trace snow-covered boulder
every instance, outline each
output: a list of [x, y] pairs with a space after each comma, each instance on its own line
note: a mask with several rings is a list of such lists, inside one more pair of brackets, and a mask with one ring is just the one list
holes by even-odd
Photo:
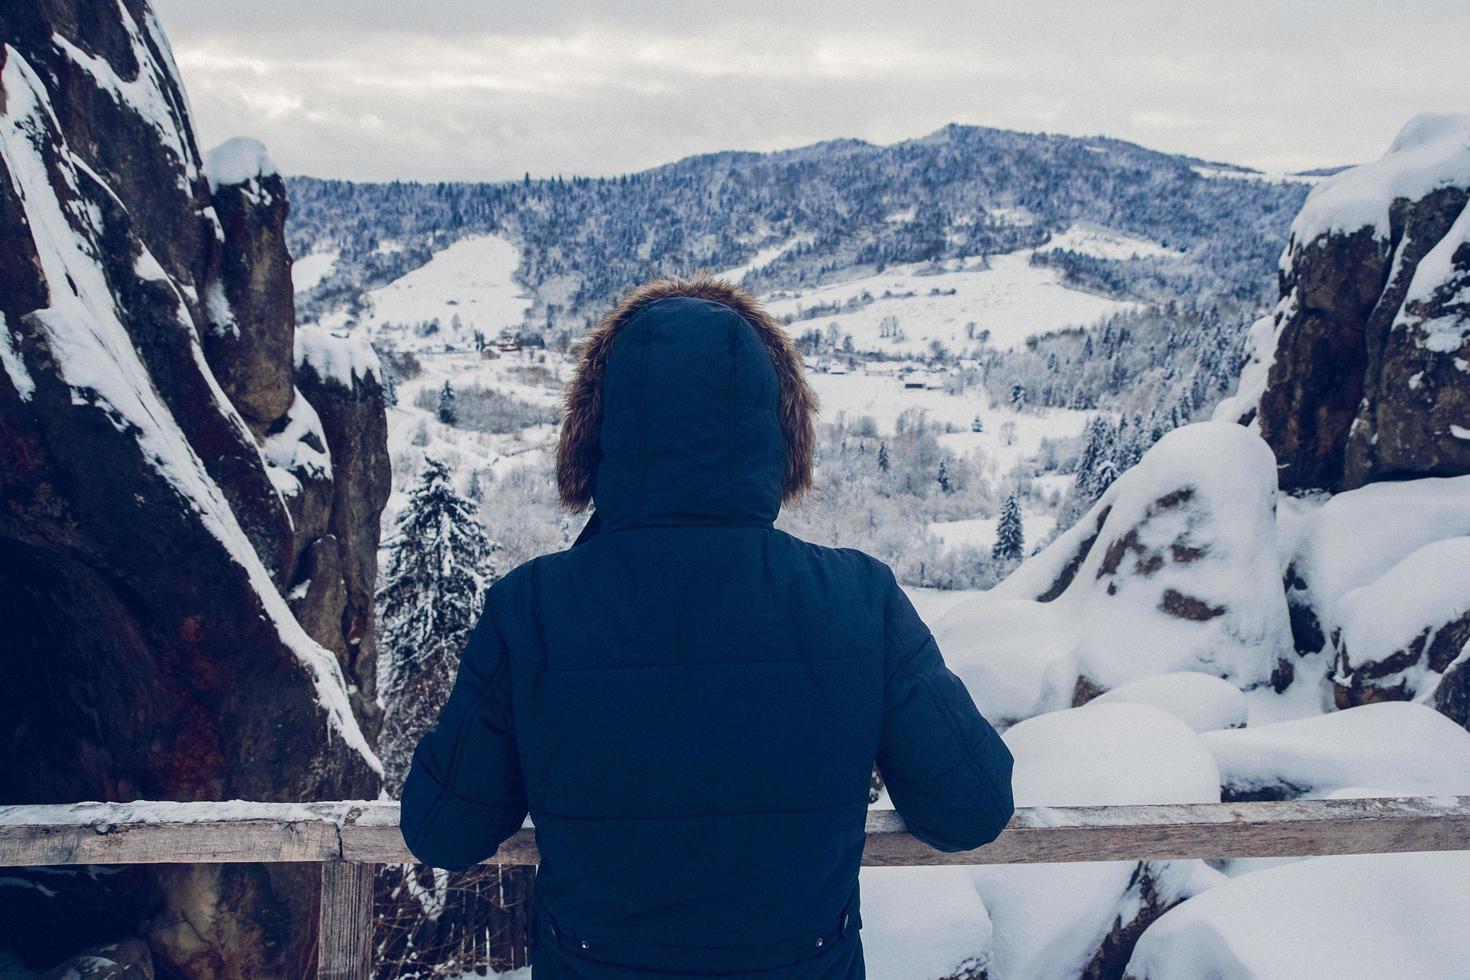
[[1193, 671], [1182, 671], [1153, 676], [1124, 684], [1101, 694], [1090, 703], [1127, 702], [1153, 705], [1174, 714], [1197, 732], [1243, 727], [1248, 719], [1248, 706], [1246, 697], [1235, 685], [1216, 676]]
[[[988, 975], [991, 980], [1044, 980], [1058, 978], [1118, 976], [1140, 931], [1166, 909], [1224, 879], [1202, 862], [1202, 861], [1104, 862], [976, 867], [970, 872], [991, 919], [994, 936]], [[1212, 756], [1189, 727], [1165, 709], [1135, 703], [1090, 703], [1082, 707], [1043, 714], [1012, 726], [1003, 736], [1016, 761], [1013, 785], [1018, 806], [1214, 802], [1219, 800], [1219, 774]]]
[[1321, 977], [1336, 980], [1421, 980], [1464, 976], [1470, 959], [1470, 887], [1470, 852], [1421, 852], [1401, 854], [1322, 856], [1251, 872], [1214, 887], [1170, 909], [1142, 933], [1124, 975], [1131, 980], [1196, 980], [1212, 976], [1234, 980], [1298, 980]]
[[994, 589], [956, 606], [933, 625], [950, 667], [966, 681], [982, 710], [1002, 724], [1085, 701], [1103, 691], [1158, 674], [1188, 671], [1211, 673], [1243, 690], [1267, 683], [1292, 646], [1275, 542], [1275, 461], [1260, 437], [1233, 423], [1209, 422], [1181, 427], [1166, 435], [1104, 493], [1089, 514]]
[[1464, 712], [1457, 715], [1449, 704], [1468, 687], [1466, 672], [1449, 669], [1470, 642], [1470, 583], [1464, 571], [1470, 558], [1470, 476], [1377, 483], [1324, 498], [1292, 500], [1282, 509], [1280, 537], [1295, 646], [1299, 655], [1314, 659], [1310, 671], [1329, 680], [1336, 703], [1342, 707], [1389, 699], [1417, 699], [1440, 707], [1462, 724], [1470, 723]]
[[1387, 702], [1360, 706], [1315, 716], [1232, 730], [1207, 732], [1197, 736], [1217, 762], [1226, 800], [1264, 800], [1325, 796], [1336, 790], [1367, 788], [1396, 795], [1470, 794], [1470, 733], [1430, 707], [1410, 702]]
[[1375, 480], [1470, 474], [1470, 244], [1470, 114], [1425, 114], [1408, 121], [1383, 158], [1326, 178], [1314, 187], [1295, 221], [1281, 265], [1281, 300], [1274, 314], [1272, 355], [1258, 408], [1260, 431], [1280, 459], [1282, 489], [1356, 487]]

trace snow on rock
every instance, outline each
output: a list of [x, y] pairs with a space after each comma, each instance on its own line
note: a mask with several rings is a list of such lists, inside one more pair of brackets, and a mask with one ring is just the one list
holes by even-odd
[[1157, 674], [1194, 670], [1220, 676], [1242, 689], [1264, 684], [1292, 646], [1275, 545], [1275, 462], [1263, 441], [1243, 428], [1229, 423], [1209, 422], [1181, 427], [1163, 437], [1137, 465], [1122, 475], [1081, 521], [993, 589], [953, 609], [934, 624], [935, 635], [954, 671], [966, 681], [979, 706], [1002, 723], [1082, 702], [1104, 690]]
[[1292, 239], [1305, 244], [1324, 234], [1350, 233], [1369, 226], [1377, 237], [1388, 238], [1390, 233], [1390, 207], [1395, 200], [1417, 201], [1437, 188], [1449, 186], [1470, 186], [1470, 115], [1455, 113], [1423, 113], [1408, 120], [1380, 160], [1347, 169], [1316, 183], [1291, 228]]
[[1466, 598], [1463, 586], [1465, 544], [1456, 542], [1470, 536], [1470, 476], [1377, 483], [1315, 501], [1304, 501], [1283, 512], [1283, 546], [1296, 646], [1302, 653], [1324, 650], [1336, 667], [1331, 677], [1337, 702], [1341, 707], [1386, 698], [1427, 698], [1435, 693], [1443, 671], [1464, 646]]
[[15, 336], [9, 330], [4, 314], [0, 312], [0, 367], [5, 373], [22, 401], [29, 401], [34, 392], [35, 383], [26, 367]]
[[1248, 873], [1202, 893], [1169, 910], [1142, 933], [1125, 973], [1132, 980], [1196, 980], [1210, 976], [1238, 980], [1299, 980], [1313, 976], [1342, 980], [1417, 980], [1463, 976], [1470, 957], [1470, 932], [1463, 925], [1470, 917], [1470, 851], [1315, 857]]
[[321, 421], [315, 410], [298, 389], [291, 407], [284, 419], [284, 424], [267, 434], [262, 444], [262, 454], [268, 465], [268, 473], [279, 491], [288, 496], [300, 493], [300, 479], [330, 480], [332, 476], [331, 459]]
[[204, 158], [204, 169], [212, 190], [222, 187], [247, 183], [262, 177], [277, 175], [279, 172], [270, 159], [263, 144], [255, 139], [247, 137], [234, 137], [207, 152]]
[[[1116, 975], [1127, 958], [1134, 930], [1173, 904], [1224, 879], [1201, 861], [1124, 862], [979, 866], [970, 871], [993, 924], [994, 938], [989, 976], [994, 980], [1043, 980], [1091, 975]], [[1147, 704], [1103, 703], [1043, 714], [1012, 726], [1003, 736], [1016, 761], [1013, 786], [1018, 806], [1049, 806], [1219, 801], [1219, 779], [1215, 762], [1196, 734], [1173, 714]]]
[[1366, 697], [1424, 697], [1433, 693], [1446, 669], [1470, 642], [1470, 591], [1465, 580], [1470, 567], [1470, 535], [1434, 542], [1417, 549], [1369, 584], [1345, 593], [1336, 604], [1341, 626], [1336, 638], [1337, 653], [1336, 670], [1332, 679], [1348, 703], [1357, 703]]
[[1128, 703], [1090, 703], [1081, 707], [1042, 714], [1012, 726], [1002, 737], [1016, 759], [1012, 787], [1018, 805], [1075, 806], [1151, 803], [1218, 802], [1221, 782], [1215, 759], [1196, 733], [1174, 714], [1152, 704]]
[[1182, 671], [1153, 676], [1124, 684], [1101, 694], [1090, 703], [1124, 702], [1153, 705], [1170, 712], [1198, 732], [1244, 727], [1248, 716], [1248, 705], [1245, 695], [1231, 683], [1213, 675], [1192, 671]]
[[1354, 707], [1317, 716], [1231, 730], [1206, 732], [1198, 736], [1217, 761], [1227, 799], [1276, 799], [1323, 796], [1348, 787], [1371, 787], [1402, 795], [1470, 794], [1470, 733], [1430, 707], [1411, 702], [1394, 701]]
[[989, 963], [992, 934], [991, 921], [965, 867], [868, 868], [861, 871], [861, 895], [863, 915], [862, 939], [867, 976], [875, 980], [935, 980], [959, 976], [982, 976]]
[[352, 389], [355, 383], [370, 376], [376, 378], [381, 376], [381, 366], [377, 354], [366, 336], [360, 333], [344, 335], [319, 326], [304, 325], [298, 327], [295, 333], [295, 361], [298, 368], [308, 365], [324, 380], [335, 381], [345, 388]]

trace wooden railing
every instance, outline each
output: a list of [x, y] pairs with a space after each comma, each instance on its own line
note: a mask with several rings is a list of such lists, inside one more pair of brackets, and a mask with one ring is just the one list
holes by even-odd
[[[321, 980], [361, 980], [371, 976], [374, 866], [414, 862], [398, 830], [398, 805], [387, 802], [274, 804], [232, 803], [102, 803], [0, 807], [0, 867], [93, 864], [306, 862], [322, 864], [318, 971]], [[1020, 808], [998, 840], [973, 852], [936, 852], [908, 834], [895, 811], [870, 812], [863, 863], [872, 866], [964, 865], [1380, 853], [1470, 849], [1470, 796], [1445, 796], [1126, 806]], [[528, 825], [506, 842], [487, 864], [534, 865], [538, 859], [533, 830]]]

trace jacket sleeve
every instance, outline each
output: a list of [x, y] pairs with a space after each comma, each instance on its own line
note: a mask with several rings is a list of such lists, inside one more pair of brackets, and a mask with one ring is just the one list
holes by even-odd
[[456, 680], [436, 722], [417, 744], [401, 795], [401, 832], [410, 851], [424, 864], [450, 869], [469, 867], [493, 855], [502, 842], [519, 829], [529, 812], [513, 726], [509, 653], [493, 618], [491, 596], [487, 596], [485, 607], [461, 657]]
[[876, 762], [895, 807], [915, 837], [941, 851], [971, 850], [992, 841], [1000, 834], [1014, 811], [1011, 781], [1014, 758], [998, 734], [978, 710], [963, 682], [947, 668], [933, 636], [885, 565], [884, 576], [887, 592], [885, 607], [886, 679], [884, 716]]

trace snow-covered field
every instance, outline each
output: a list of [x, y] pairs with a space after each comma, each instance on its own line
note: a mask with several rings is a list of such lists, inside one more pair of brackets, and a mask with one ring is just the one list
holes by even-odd
[[[428, 263], [366, 295], [368, 310], [354, 328], [367, 331], [376, 343], [402, 350], [468, 348], [476, 329], [493, 340], [502, 328], [520, 328], [532, 301], [513, 277], [521, 259], [517, 246], [500, 235], [465, 237], [434, 255]], [[323, 260], [309, 255], [307, 270], [295, 276], [326, 275]], [[345, 314], [327, 318], [323, 325], [340, 328], [345, 325]], [[425, 332], [419, 325], [438, 321], [434, 332]], [[307, 287], [299, 282], [294, 286], [298, 291]]]
[[[852, 336], [856, 349], [894, 354], [924, 354], [936, 340], [951, 350], [969, 346], [985, 335], [991, 347], [1012, 348], [1028, 337], [1066, 327], [1090, 325], [1110, 314], [1138, 306], [1066, 287], [1055, 270], [1029, 265], [1030, 250], [1014, 253], [947, 263], [936, 273], [923, 263], [896, 265], [883, 272], [795, 293], [780, 292], [767, 302], [773, 315], [799, 317], [788, 327], [794, 335], [812, 327], [824, 331], [832, 324]], [[835, 306], [840, 310], [805, 316], [814, 308]], [[1075, 232], [1076, 239], [1090, 241], [1083, 232]], [[853, 303], [851, 311], [839, 308]]]

